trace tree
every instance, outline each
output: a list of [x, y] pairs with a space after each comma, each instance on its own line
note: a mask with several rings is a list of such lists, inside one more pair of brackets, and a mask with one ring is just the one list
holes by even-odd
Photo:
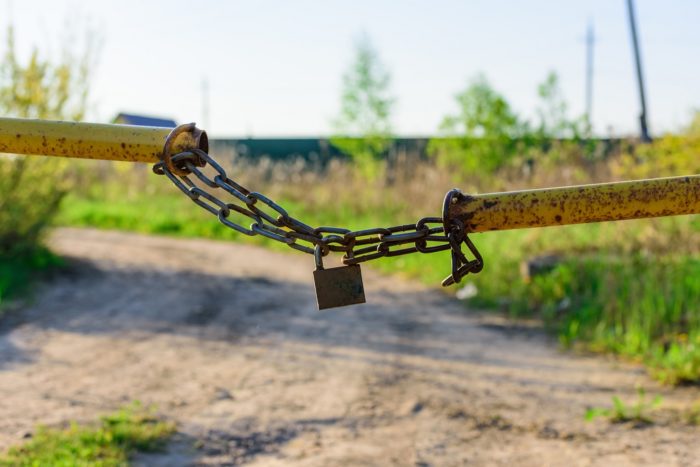
[[442, 165], [460, 169], [466, 174], [490, 172], [507, 164], [516, 153], [517, 139], [522, 132], [522, 125], [504, 96], [495, 90], [482, 74], [469, 81], [467, 88], [455, 96], [458, 109], [456, 113], [445, 117], [439, 127], [444, 137], [431, 141], [431, 151]]
[[[0, 68], [0, 115], [27, 118], [81, 120], [85, 112], [88, 93], [88, 84], [92, 60], [92, 50], [88, 49], [78, 58], [67, 48], [61, 60], [54, 62], [45, 58], [35, 49], [24, 63], [16, 53], [13, 28], [9, 26], [7, 33], [6, 50]], [[55, 213], [67, 187], [66, 162], [52, 158], [15, 157], [2, 155], [0, 159], [0, 255], [12, 255], [20, 251], [34, 248]]]
[[392, 134], [390, 120], [394, 99], [390, 96], [389, 89], [391, 79], [368, 38], [363, 37], [356, 45], [354, 62], [343, 77], [343, 83], [340, 114], [333, 123], [336, 134], [332, 139], [332, 143], [350, 156], [364, 175], [373, 178], [380, 174], [384, 166], [382, 158], [390, 145]]
[[568, 117], [568, 105], [561, 90], [559, 78], [557, 72], [551, 71], [542, 83], [538, 85], [537, 91], [540, 103], [537, 109], [538, 122], [537, 133], [540, 138], [548, 140], [559, 138], [578, 138], [581, 133], [581, 124], [585, 122], [585, 118], [577, 120], [570, 120]]

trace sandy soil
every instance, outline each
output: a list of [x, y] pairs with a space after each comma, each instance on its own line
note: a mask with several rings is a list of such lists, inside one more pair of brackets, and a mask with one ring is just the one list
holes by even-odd
[[[700, 397], [698, 388], [665, 389], [653, 383], [641, 368], [604, 359], [563, 353], [535, 327], [515, 324], [466, 310], [460, 302], [416, 284], [364, 271], [369, 304], [320, 312], [315, 309], [310, 257], [298, 253], [280, 254], [249, 246], [201, 240], [183, 240], [87, 230], [61, 229], [50, 240], [55, 250], [71, 259], [71, 270], [41, 287], [32, 301], [5, 315], [0, 336], [0, 451], [30, 435], [36, 424], [60, 424], [69, 420], [90, 421], [135, 399], [158, 406], [161, 413], [177, 422], [180, 431], [166, 453], [137, 457], [140, 465], [580, 465], [700, 465], [700, 430], [681, 421], [678, 412]], [[584, 422], [586, 407], [609, 406], [613, 394], [632, 400], [640, 383], [651, 395], [662, 394], [665, 400], [654, 425], [612, 424], [604, 420]]]

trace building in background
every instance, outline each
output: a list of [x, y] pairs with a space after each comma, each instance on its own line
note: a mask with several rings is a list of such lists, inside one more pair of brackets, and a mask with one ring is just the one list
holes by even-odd
[[113, 119], [112, 123], [141, 126], [148, 126], [172, 128], [176, 127], [177, 123], [173, 119], [140, 115], [134, 114], [120, 113]]

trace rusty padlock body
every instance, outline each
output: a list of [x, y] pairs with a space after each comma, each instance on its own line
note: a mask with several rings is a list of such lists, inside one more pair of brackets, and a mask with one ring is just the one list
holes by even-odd
[[325, 269], [322, 261], [323, 251], [320, 245], [316, 245], [314, 254], [316, 266], [314, 273], [314, 280], [316, 292], [317, 302], [319, 310], [356, 304], [366, 303], [360, 265], [358, 264]]

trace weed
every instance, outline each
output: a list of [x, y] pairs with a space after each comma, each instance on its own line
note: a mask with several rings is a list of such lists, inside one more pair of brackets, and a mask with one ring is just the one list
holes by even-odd
[[654, 422], [649, 413], [661, 405], [663, 398], [659, 395], [655, 396], [651, 401], [647, 400], [646, 393], [642, 387], [637, 387], [637, 399], [631, 404], [626, 404], [619, 396], [613, 396], [612, 401], [613, 405], [612, 408], [590, 408], [585, 412], [585, 421], [592, 421], [600, 417], [603, 417], [614, 423], [633, 422], [639, 424], [650, 424]]
[[11, 448], [4, 456], [0, 456], [0, 466], [88, 465], [103, 466], [118, 466], [127, 464], [129, 455], [138, 451], [153, 451], [162, 448], [165, 441], [176, 431], [173, 423], [158, 420], [153, 414], [153, 410], [142, 408], [137, 402], [112, 414], [101, 417], [100, 422], [94, 426], [83, 426], [73, 423], [68, 428], [62, 429], [39, 427], [31, 440], [24, 445]]

